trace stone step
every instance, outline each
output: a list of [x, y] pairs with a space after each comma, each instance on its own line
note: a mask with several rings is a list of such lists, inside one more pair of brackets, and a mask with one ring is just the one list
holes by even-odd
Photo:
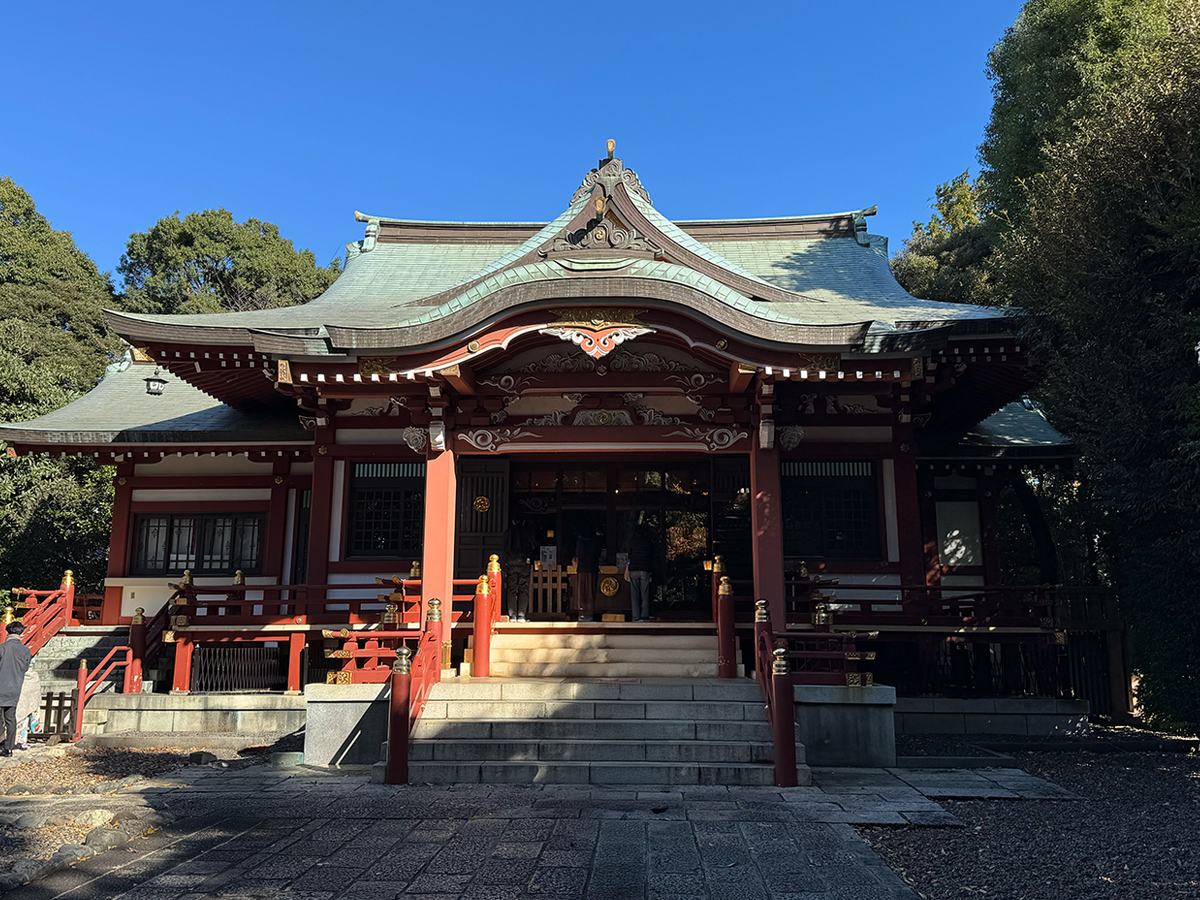
[[664, 701], [602, 700], [598, 701], [570, 700], [457, 700], [427, 702], [422, 719], [469, 719], [488, 720], [511, 719], [565, 719], [588, 720], [598, 719], [709, 720], [766, 721], [766, 711], [764, 702], [718, 701]]
[[453, 741], [484, 740], [507, 741], [577, 740], [610, 741], [629, 740], [650, 741], [770, 741], [770, 731], [767, 722], [727, 720], [597, 719], [497, 719], [493, 720], [452, 718], [438, 719], [421, 717], [412, 736], [413, 740], [446, 740]]
[[515, 679], [488, 678], [483, 679], [458, 678], [445, 680], [433, 686], [429, 701], [472, 700], [614, 700], [687, 702], [692, 701], [731, 701], [763, 703], [762, 691], [755, 681], [748, 679], [640, 679], [615, 680]]
[[[701, 764], [649, 762], [469, 762], [409, 761], [409, 781], [442, 784], [465, 783], [516, 784], [545, 783], [671, 785], [774, 785], [774, 772], [772, 764]], [[806, 767], [797, 767], [798, 782], [803, 785], [811, 784], [811, 774]], [[383, 780], [381, 766], [373, 777]]]
[[610, 648], [635, 649], [653, 649], [661, 652], [687, 649], [704, 650], [716, 653], [716, 635], [681, 635], [625, 634], [618, 632], [567, 634], [516, 633], [500, 631], [492, 636], [493, 654], [497, 648], [517, 648], [540, 649], [558, 648], [569, 649]]
[[410, 760], [490, 762], [533, 761], [544, 762], [579, 762], [584, 761], [696, 763], [710, 762], [731, 763], [770, 763], [773, 759], [773, 746], [769, 740], [727, 742], [707, 741], [616, 741], [612, 740], [582, 741], [413, 741], [410, 746]]
[[[573, 678], [630, 677], [699, 678], [715, 676], [719, 673], [714, 654], [712, 663], [639, 662], [589, 663], [553, 662], [524, 662], [491, 661], [490, 674], [496, 677], [569, 677]], [[670, 654], [662, 653], [659, 658], [670, 658]]]
[[696, 649], [627, 647], [539, 648], [509, 647], [503, 645], [499, 647], [493, 646], [490, 653], [492, 668], [501, 663], [550, 663], [574, 665], [580, 664], [611, 663], [657, 664], [665, 660], [678, 665], [696, 665], [715, 664], [715, 651], [711, 648]]

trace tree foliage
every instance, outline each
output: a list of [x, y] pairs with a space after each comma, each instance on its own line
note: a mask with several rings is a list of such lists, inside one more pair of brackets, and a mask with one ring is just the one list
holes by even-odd
[[1090, 112], [1072, 123], [1071, 136], [1041, 148], [1041, 170], [1024, 183], [1022, 223], [1006, 237], [998, 255], [999, 282], [1007, 296], [1031, 315], [1030, 339], [1049, 369], [1043, 391], [1049, 409], [1075, 440], [1100, 512], [1108, 569], [1136, 630], [1141, 699], [1159, 720], [1200, 723], [1200, 595], [1195, 574], [1200, 566], [1200, 372], [1196, 353], [1200, 335], [1200, 128], [1200, 14], [1194, 1], [1171, 3], [1166, 37], [1155, 37], [1153, 61], [1090, 101]]
[[1023, 185], [1043, 170], [1048, 149], [1072, 137], [1079, 122], [1095, 114], [1113, 89], [1128, 79], [1153, 69], [1161, 40], [1167, 35], [1170, 0], [1027, 0], [1017, 20], [988, 55], [987, 72], [993, 83], [994, 106], [980, 151], [988, 183], [990, 210], [1003, 221], [1020, 221], [1026, 208]]
[[944, 302], [963, 302], [985, 305], [991, 302], [993, 287], [988, 261], [994, 246], [994, 234], [984, 217], [985, 187], [981, 177], [971, 181], [967, 171], [948, 182], [938, 185], [932, 205], [935, 212], [927, 223], [914, 222], [912, 235], [904, 242], [903, 250], [891, 260], [892, 273], [908, 292], [920, 298]]
[[[67, 403], [96, 384], [120, 343], [105, 327], [102, 310], [114, 303], [109, 281], [75, 245], [69, 233], [55, 230], [39, 212], [30, 196], [10, 178], [0, 178], [0, 421], [13, 422], [33, 418]], [[111, 470], [80, 461], [0, 457], [0, 587], [56, 585], [63, 569], [74, 568], [83, 587], [95, 590], [102, 584], [110, 523]]]
[[219, 209], [165, 217], [145, 232], [132, 234], [118, 267], [126, 285], [125, 308], [164, 313], [203, 313], [271, 308], [308, 302], [327, 288], [340, 275], [340, 263], [336, 258], [325, 268], [318, 267], [311, 250], [295, 251], [291, 241], [281, 237], [277, 226], [252, 218], [239, 224], [227, 210]]

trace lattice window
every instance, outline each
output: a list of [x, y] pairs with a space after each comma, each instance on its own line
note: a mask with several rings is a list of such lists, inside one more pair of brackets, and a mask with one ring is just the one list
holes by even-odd
[[424, 513], [424, 463], [356, 463], [352, 472], [346, 549], [348, 557], [373, 557], [392, 558], [420, 556], [423, 539]]
[[803, 462], [784, 464], [782, 471], [784, 543], [786, 556], [805, 558], [878, 558], [881, 551], [878, 487], [874, 464], [870, 462]]
[[262, 516], [257, 514], [165, 516], [138, 516], [135, 521], [135, 540], [132, 557], [132, 573], [138, 575], [178, 574], [187, 568], [198, 574], [232, 574], [239, 569], [248, 574], [255, 574], [259, 570]]

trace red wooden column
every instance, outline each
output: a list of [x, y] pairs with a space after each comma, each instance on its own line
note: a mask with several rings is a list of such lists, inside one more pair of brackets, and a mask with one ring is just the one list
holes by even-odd
[[[128, 481], [134, 473], [134, 464], [121, 462], [116, 469], [107, 572], [108, 578], [123, 578], [128, 568], [132, 486]], [[116, 586], [106, 586], [101, 611], [100, 625], [117, 625], [120, 617], [123, 588]]]
[[[332, 507], [334, 460], [328, 450], [333, 441], [333, 430], [328, 428], [317, 428], [314, 440], [313, 463], [307, 561], [307, 583], [311, 585], [323, 585], [328, 583], [328, 563]], [[310, 596], [310, 600], [324, 599]]]
[[427, 459], [425, 497], [425, 510], [422, 561], [422, 621], [427, 614], [428, 602], [432, 597], [444, 598], [444, 608], [451, 609], [454, 592], [453, 573], [456, 502], [456, 480], [455, 455], [451, 450], [431, 451]]
[[278, 576], [280, 583], [284, 581], [283, 562], [285, 555], [285, 539], [287, 523], [287, 499], [288, 491], [287, 476], [290, 470], [290, 456], [276, 459], [273, 465], [273, 479], [266, 524], [262, 570], [263, 574], [274, 577]]
[[753, 544], [752, 560], [755, 597], [768, 599], [772, 621], [783, 624], [785, 617], [780, 461], [777, 449], [764, 450], [759, 447], [750, 453], [750, 486], [752, 498], [751, 517]]
[[301, 670], [302, 652], [306, 644], [307, 632], [292, 632], [289, 636], [289, 651], [287, 677], [287, 687], [285, 694], [295, 695], [303, 692], [304, 674]]
[[923, 534], [921, 501], [914, 446], [909, 432], [906, 440], [899, 443], [893, 461], [894, 485], [896, 501], [897, 531], [902, 584], [917, 586], [926, 584], [926, 565], [925, 542]]

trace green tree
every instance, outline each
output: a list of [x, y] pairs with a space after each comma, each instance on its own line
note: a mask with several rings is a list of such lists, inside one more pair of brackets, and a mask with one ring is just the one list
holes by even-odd
[[1020, 198], [1026, 213], [998, 250], [998, 278], [1003, 293], [1030, 315], [1030, 341], [1049, 370], [1043, 390], [1047, 406], [1076, 441], [1095, 501], [1108, 570], [1135, 629], [1141, 700], [1155, 721], [1200, 723], [1200, 596], [1196, 576], [1200, 563], [1200, 371], [1200, 128], [1200, 7], [1192, 0], [1172, 3], [1165, 37], [1154, 36], [1154, 64], [1132, 73], [1072, 124], [1070, 137], [1042, 147], [1041, 171], [1027, 180]]
[[125, 308], [166, 313], [201, 313], [271, 308], [308, 302], [322, 292], [340, 275], [340, 263], [336, 258], [325, 268], [317, 267], [314, 254], [309, 250], [295, 251], [291, 241], [280, 236], [277, 226], [252, 218], [239, 224], [227, 210], [215, 209], [163, 218], [146, 231], [131, 235], [118, 267], [126, 286]]
[[1022, 185], [1044, 169], [1047, 149], [1072, 136], [1078, 122], [1094, 114], [1111, 91], [1125, 80], [1153, 69], [1159, 46], [1168, 33], [1168, 11], [1172, 0], [1028, 0], [1015, 23], [988, 55], [987, 72], [993, 83], [994, 105], [980, 153], [989, 186], [989, 209], [1003, 220], [1019, 221], [1025, 213], [1025, 196]]
[[935, 301], [975, 303], [985, 305], [992, 301], [993, 284], [988, 265], [994, 245], [994, 234], [984, 217], [985, 187], [981, 177], [971, 181], [967, 171], [948, 182], [938, 185], [933, 203], [934, 212], [928, 223], [913, 222], [913, 233], [904, 243], [903, 250], [891, 259], [892, 272], [902, 286], [914, 296]]
[[[114, 304], [109, 279], [75, 245], [69, 233], [55, 230], [39, 212], [30, 196], [9, 177], [0, 178], [0, 421], [13, 422], [33, 418], [67, 403], [95, 385], [120, 345], [104, 324], [103, 309]], [[84, 589], [95, 590], [102, 584], [110, 523], [111, 470], [82, 461], [0, 457], [0, 587], [56, 585], [63, 568], [74, 568]]]

